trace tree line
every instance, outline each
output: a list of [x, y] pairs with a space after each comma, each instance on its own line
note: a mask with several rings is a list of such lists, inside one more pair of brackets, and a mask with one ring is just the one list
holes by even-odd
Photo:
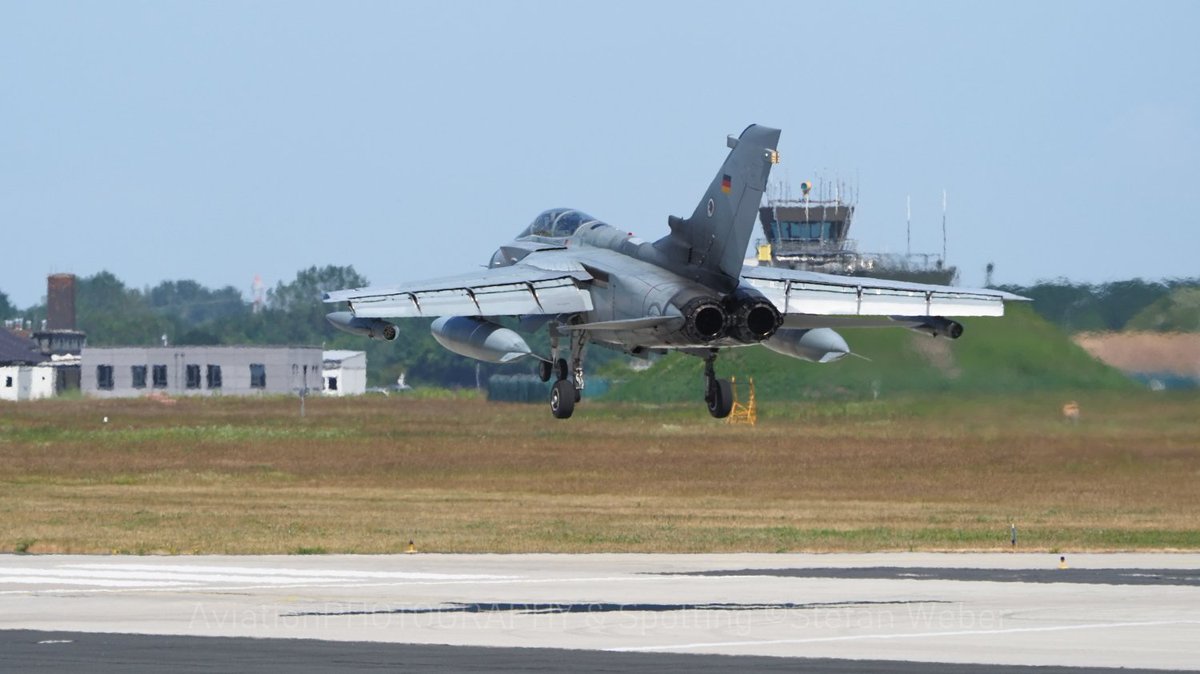
[[1064, 279], [1039, 282], [1030, 286], [1005, 285], [998, 288], [1032, 299], [1035, 312], [1069, 333], [1130, 330], [1172, 332], [1200, 332], [1200, 278], [1153, 281], [1137, 279], [1098, 284], [1077, 284]]
[[[266, 292], [265, 303], [258, 310], [233, 286], [212, 289], [190, 280], [165, 281], [146, 289], [130, 288], [108, 270], [76, 279], [76, 326], [87, 334], [88, 346], [131, 346], [178, 345], [301, 345], [367, 351], [370, 385], [390, 385], [404, 372], [407, 382], [453, 387], [471, 387], [494, 371], [524, 371], [533, 367], [527, 364], [521, 369], [485, 365], [477, 372], [476, 361], [448, 352], [434, 341], [429, 331], [430, 320], [417, 319], [398, 321], [399, 335], [395, 342], [374, 341], [335, 330], [323, 317], [338, 307], [321, 302], [324, 291], [369, 285], [367, 279], [350, 267], [326, 266], [300, 270], [292, 281], [279, 283]], [[38, 330], [46, 316], [45, 302], [20, 311], [0, 292], [0, 317], [22, 319]]]
[[[399, 336], [395, 342], [378, 342], [337, 331], [324, 320], [324, 315], [335, 308], [320, 301], [325, 291], [370, 285], [352, 266], [313, 267], [299, 271], [293, 281], [281, 282], [267, 291], [264, 305], [256, 309], [236, 287], [209, 288], [190, 280], [165, 281], [146, 289], [130, 288], [108, 270], [76, 280], [77, 326], [87, 333], [89, 346], [127, 346], [167, 344], [190, 345], [310, 345], [333, 349], [365, 350], [368, 354], [371, 385], [393, 384], [402, 372], [411, 383], [470, 388], [491, 374], [533, 372], [533, 361], [504, 366], [483, 365], [440, 348], [429, 333], [430, 320], [398, 320]], [[1153, 281], [1138, 279], [1101, 284], [1080, 284], [1061, 279], [1025, 286], [1007, 285], [1000, 288], [1032, 299], [1035, 312], [1069, 332], [1136, 330], [1169, 331], [1200, 331], [1200, 278]], [[21, 311], [0, 291], [0, 319], [20, 318], [38, 329], [47, 314], [44, 302]], [[593, 347], [587, 356], [592, 367], [611, 360], [616, 354]], [[549, 352], [545, 333], [528, 338], [536, 352]]]

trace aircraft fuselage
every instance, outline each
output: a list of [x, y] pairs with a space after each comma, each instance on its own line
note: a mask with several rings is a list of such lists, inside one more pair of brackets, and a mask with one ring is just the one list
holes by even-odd
[[589, 339], [633, 352], [664, 348], [712, 348], [753, 344], [769, 338], [779, 326], [779, 310], [747, 285], [736, 286], [734, 292], [723, 292], [709, 283], [733, 286], [732, 282], [709, 279], [690, 268], [672, 265], [652, 243], [598, 221], [582, 226], [574, 235], [563, 238], [528, 236], [496, 251], [490, 266], [526, 265], [541, 269], [556, 268], [563, 264], [576, 264], [594, 278], [588, 286], [593, 310], [579, 314], [579, 323], [598, 324], [652, 317], [674, 317], [678, 319], [647, 327], [590, 331]]

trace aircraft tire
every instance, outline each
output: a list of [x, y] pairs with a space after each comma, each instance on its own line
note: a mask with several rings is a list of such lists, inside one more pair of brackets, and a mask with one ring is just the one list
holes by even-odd
[[538, 374], [541, 381], [544, 382], [548, 382], [553, 374], [553, 364], [547, 361], [541, 361], [539, 364], [539, 370]]
[[732, 410], [733, 402], [731, 382], [727, 379], [716, 379], [708, 392], [706, 399], [709, 412], [715, 418], [719, 419], [728, 417]]
[[570, 371], [568, 363], [565, 359], [560, 358], [555, 363], [555, 369], [556, 379], [559, 381], [567, 380], [570, 376]]
[[554, 385], [551, 391], [551, 396], [550, 405], [553, 416], [558, 419], [566, 419], [571, 417], [574, 409], [576, 391], [572, 383], [564, 379], [560, 379]]

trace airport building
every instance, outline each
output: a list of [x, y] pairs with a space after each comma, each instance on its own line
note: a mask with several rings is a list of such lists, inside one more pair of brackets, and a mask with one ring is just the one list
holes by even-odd
[[81, 370], [83, 394], [94, 397], [134, 397], [151, 394], [176, 396], [199, 395], [269, 395], [294, 394], [304, 391], [320, 393], [324, 386], [323, 351], [317, 347], [185, 346], [169, 347], [145, 347], [83, 348]]
[[39, 350], [37, 343], [7, 325], [0, 332], [0, 400], [13, 401], [29, 400], [49, 397], [54, 395], [54, 378], [55, 370], [49, 363], [50, 357]]
[[943, 211], [943, 249], [941, 253], [914, 253], [906, 248], [905, 254], [873, 253], [858, 251], [858, 242], [848, 237], [856, 209], [856, 189], [838, 182], [819, 181], [815, 189], [811, 182], [805, 181], [801, 186], [800, 198], [793, 198], [786, 185], [781, 184], [772, 189], [765, 206], [759, 207], [759, 219], [764, 237], [757, 242], [757, 265], [851, 276], [880, 278], [944, 285], [952, 284], [957, 275], [957, 269], [947, 264], [945, 246], [945, 215]]
[[27, 322], [18, 319], [5, 321], [4, 328], [0, 332], [0, 400], [30, 400], [51, 397], [67, 391], [78, 390], [80, 385], [79, 357], [87, 336], [75, 327], [75, 277], [70, 274], [54, 274], [48, 277], [47, 318], [37, 331]]
[[328, 350], [323, 352], [323, 363], [324, 395], [338, 397], [352, 395], [360, 395], [365, 393], [367, 381], [366, 371], [367, 363], [366, 352], [362, 351], [340, 350]]

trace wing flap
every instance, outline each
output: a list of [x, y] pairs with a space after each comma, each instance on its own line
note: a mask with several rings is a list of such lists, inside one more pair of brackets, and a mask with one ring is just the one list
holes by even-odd
[[763, 267], [744, 267], [742, 276], [745, 282], [761, 292], [786, 315], [799, 314], [837, 316], [1003, 316], [1005, 300], [1023, 300], [1027, 299], [1001, 290], [971, 289], [857, 277], [848, 277]]
[[326, 293], [325, 302], [348, 301], [355, 316], [378, 318], [433, 317], [449, 315], [476, 316], [504, 316], [573, 313], [593, 310], [591, 298], [584, 284], [592, 278], [583, 271], [545, 271], [519, 265], [466, 276], [452, 277], [393, 287], [344, 290]]

